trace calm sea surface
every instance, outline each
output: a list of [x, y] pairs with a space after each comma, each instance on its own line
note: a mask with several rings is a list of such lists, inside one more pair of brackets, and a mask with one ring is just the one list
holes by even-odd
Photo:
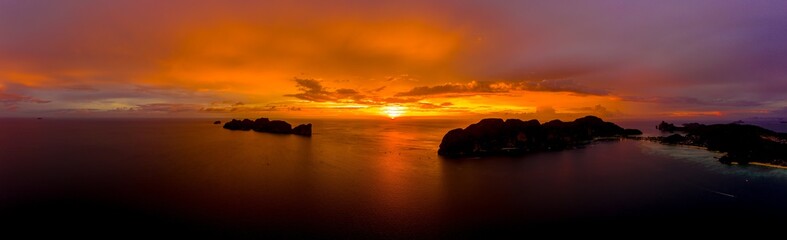
[[[687, 227], [699, 223], [743, 225], [787, 222], [787, 170], [750, 166], [723, 165], [715, 161], [719, 154], [688, 147], [663, 146], [655, 143], [626, 140], [598, 143], [576, 150], [532, 154], [527, 156], [472, 159], [442, 159], [435, 154], [444, 133], [453, 128], [465, 127], [472, 121], [418, 120], [290, 120], [296, 124], [310, 122], [314, 124], [314, 137], [306, 137], [226, 130], [208, 120], [45, 120], [0, 119], [0, 230], [33, 234], [92, 234], [141, 235], [151, 234], [192, 235], [228, 234], [232, 236], [423, 237], [447, 237], [494, 233], [519, 233], [551, 226], [595, 226], [600, 231], [611, 225], [649, 226], [656, 224]], [[622, 122], [623, 127], [639, 127], [651, 134], [655, 122]], [[777, 121], [771, 128], [781, 128]]]

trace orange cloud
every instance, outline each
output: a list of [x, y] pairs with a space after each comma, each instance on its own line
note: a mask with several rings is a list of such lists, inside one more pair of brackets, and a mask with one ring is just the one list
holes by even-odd
[[[218, 89], [249, 94], [262, 90], [290, 90], [289, 80], [302, 74], [331, 79], [338, 79], [359, 76], [363, 79], [380, 78], [397, 73], [412, 73], [427, 77], [452, 73], [453, 56], [461, 44], [461, 34], [421, 21], [410, 20], [372, 21], [353, 21], [331, 20], [299, 25], [224, 21], [213, 23], [200, 23], [196, 26], [184, 26], [176, 36], [174, 51], [159, 62], [160, 70], [140, 80], [154, 84], [172, 84], [198, 89]], [[362, 80], [358, 85], [366, 85]]]
[[[594, 113], [615, 116], [675, 116], [720, 113], [750, 113], [750, 107], [775, 112], [787, 104], [782, 95], [787, 86], [783, 80], [785, 59], [774, 53], [784, 49], [785, 35], [772, 34], [779, 27], [778, 6], [759, 9], [773, 14], [741, 14], [730, 17], [727, 10], [716, 11], [702, 4], [688, 4], [685, 11], [702, 10], [703, 14], [675, 14], [673, 8], [637, 2], [625, 7], [648, 10], [624, 12], [597, 4], [573, 6], [514, 2], [350, 1], [343, 4], [321, 1], [132, 1], [112, 2], [87, 0], [44, 3], [23, 0], [0, 6], [0, 42], [0, 101], [4, 109], [30, 109], [31, 113], [52, 112], [142, 114], [171, 112], [179, 114], [230, 114], [264, 112], [310, 116], [383, 116], [385, 106], [406, 109], [402, 116], [529, 114], [556, 115]], [[765, 17], [774, 25], [756, 25], [741, 33], [753, 21], [745, 16]], [[607, 21], [609, 17], [637, 20], [625, 22]], [[632, 18], [627, 14], [644, 14], [649, 16]], [[558, 25], [553, 18], [562, 15]]]

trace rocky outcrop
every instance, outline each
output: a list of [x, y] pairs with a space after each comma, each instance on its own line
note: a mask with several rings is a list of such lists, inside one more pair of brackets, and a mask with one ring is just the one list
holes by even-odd
[[231, 121], [224, 124], [223, 128], [231, 130], [242, 130], [247, 131], [252, 129], [253, 125], [254, 122], [248, 119], [240, 120], [232, 119]]
[[640, 130], [636, 129], [624, 129], [624, 131], [623, 135], [630, 136], [642, 135], [644, 133]]
[[685, 142], [687, 140], [686, 139], [683, 135], [677, 134], [673, 134], [666, 137], [662, 137], [658, 139], [660, 139], [660, 142], [667, 144], [680, 144]]
[[267, 125], [264, 132], [267, 132], [281, 134], [291, 134], [292, 132], [292, 128], [290, 124], [284, 121], [276, 120], [272, 121], [270, 121]]
[[673, 124], [662, 121], [659, 125], [656, 126], [657, 129], [663, 132], [673, 132], [677, 130], [678, 128]]
[[304, 136], [311, 136], [311, 124], [301, 125], [294, 130], [291, 124], [280, 120], [270, 120], [267, 118], [260, 118], [253, 121], [249, 119], [238, 120], [234, 119], [224, 124], [223, 128], [231, 130], [241, 130], [245, 131], [252, 130], [258, 132], [263, 132], [279, 134], [294, 134]]
[[675, 144], [697, 146], [707, 148], [708, 150], [722, 152], [726, 154], [718, 160], [724, 163], [730, 163], [734, 162], [744, 164], [751, 162], [759, 162], [780, 165], [787, 165], [787, 134], [783, 133], [778, 133], [757, 126], [740, 124], [736, 123], [707, 125], [696, 123], [691, 123], [685, 124], [681, 127], [678, 127], [673, 124], [663, 122], [659, 125], [659, 129], [666, 132], [681, 132], [664, 137], [655, 137], [650, 139], [666, 144]]
[[299, 125], [294, 128], [293, 127], [292, 133], [296, 135], [307, 136], [311, 136], [312, 134], [312, 124], [301, 124], [303, 125]]
[[252, 125], [252, 130], [259, 132], [268, 132], [270, 128], [270, 125], [269, 127], [270, 120], [267, 118], [258, 118], [260, 119], [256, 119]]
[[638, 129], [624, 129], [613, 123], [604, 121], [596, 116], [587, 116], [571, 122], [563, 122], [558, 119], [541, 124], [538, 120], [523, 121], [518, 119], [484, 119], [463, 129], [455, 129], [448, 132], [443, 138], [438, 151], [439, 155], [452, 157], [465, 156], [496, 155], [519, 154], [538, 151], [558, 150], [577, 147], [589, 143], [595, 139], [603, 137], [616, 137], [642, 134]]
[[214, 121], [213, 124], [216, 125], [221, 124], [221, 121]]

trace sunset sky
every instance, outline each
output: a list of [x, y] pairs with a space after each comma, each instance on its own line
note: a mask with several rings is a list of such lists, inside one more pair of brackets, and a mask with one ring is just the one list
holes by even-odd
[[211, 1], [95, 0], [43, 1], [33, 0], [0, 0], [0, 117], [372, 117], [440, 117], [505, 116], [563, 118], [592, 114], [608, 118], [697, 117], [720, 118], [767, 117], [787, 117], [787, 1], [406, 1], [256, 1], [234, 0]]

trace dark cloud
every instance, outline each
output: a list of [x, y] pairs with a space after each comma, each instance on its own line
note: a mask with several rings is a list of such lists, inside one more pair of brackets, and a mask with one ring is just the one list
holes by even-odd
[[55, 109], [44, 111], [44, 113], [52, 114], [67, 115], [86, 115], [100, 113], [104, 113], [108, 111], [104, 109], [86, 108], [64, 108], [62, 109]]
[[418, 102], [422, 100], [422, 98], [414, 97], [389, 97], [385, 98], [382, 98], [381, 97], [380, 102], [387, 103], [411, 103]]
[[419, 104], [419, 108], [424, 109], [439, 109], [448, 108], [454, 105], [453, 104], [453, 103], [448, 102], [444, 102], [440, 104], [429, 103], [425, 102], [421, 102], [417, 104]]
[[238, 101], [230, 101], [224, 100], [226, 101], [222, 101], [212, 102], [209, 104], [212, 106], [220, 105], [235, 106], [240, 106], [245, 105], [245, 103]]
[[93, 86], [87, 85], [80, 84], [76, 85], [64, 86], [63, 88], [68, 90], [81, 91], [99, 91], [99, 89]]
[[613, 117], [617, 116], [621, 114], [619, 111], [611, 111], [607, 109], [607, 108], [600, 105], [595, 105], [597, 106], [589, 107], [583, 107], [573, 108], [567, 109], [570, 111], [579, 113], [582, 115], [593, 115], [603, 117]]
[[138, 105], [136, 110], [140, 111], [149, 112], [165, 112], [170, 113], [185, 112], [194, 111], [199, 109], [200, 105], [194, 104], [183, 104], [161, 103], [153, 103], [155, 104], [150, 104]]
[[441, 85], [415, 87], [408, 91], [398, 93], [394, 96], [420, 96], [443, 95], [447, 94], [456, 95], [469, 94], [467, 95], [506, 93], [513, 91], [533, 91], [556, 92], [567, 92], [586, 95], [606, 95], [607, 91], [596, 89], [592, 89], [584, 86], [573, 80], [557, 79], [555, 80], [523, 81], [472, 81], [466, 84], [456, 83], [449, 83]]
[[329, 92], [324, 91], [324, 89], [322, 85], [319, 81], [311, 79], [300, 79], [296, 78], [295, 81], [297, 86], [301, 93], [284, 95], [286, 96], [293, 97], [305, 100], [317, 102], [332, 101], [336, 99], [332, 97]]
[[773, 109], [757, 113], [756, 115], [757, 117], [770, 118], [787, 119], [787, 107], [778, 107]]
[[512, 112], [504, 112], [492, 113], [492, 115], [503, 116], [509, 118], [532, 119], [538, 119], [542, 121], [547, 121], [555, 119], [570, 120], [590, 115], [599, 116], [597, 117], [606, 118], [615, 117], [622, 114], [618, 111], [607, 110], [609, 109], [600, 105], [596, 105], [591, 107], [581, 107], [565, 109], [565, 111], [559, 111], [551, 106], [541, 106], [537, 107], [535, 112], [522, 113]]
[[391, 103], [415, 103], [423, 99], [419, 97], [409, 97], [405, 96], [387, 97], [380, 96], [379, 93], [384, 87], [364, 93], [354, 89], [344, 88], [333, 90], [324, 86], [322, 82], [312, 79], [295, 79], [296, 86], [302, 92], [294, 94], [287, 94], [286, 96], [314, 102], [348, 102], [369, 105], [381, 105]]
[[692, 97], [649, 97], [629, 96], [625, 96], [621, 98], [625, 101], [636, 102], [661, 104], [684, 105], [716, 106], [729, 107], [750, 107], [761, 106], [762, 104], [758, 102], [752, 101], [742, 100], [720, 99], [704, 100]]
[[606, 95], [610, 93], [608, 91], [598, 87], [590, 87], [585, 85], [578, 81], [571, 79], [549, 79], [551, 80], [527, 81], [522, 81], [514, 84], [516, 90], [538, 91], [551, 92], [566, 92], [585, 95]]
[[324, 88], [320, 82], [316, 80], [312, 79], [300, 79], [296, 78], [295, 81], [296, 82], [299, 89], [305, 92], [310, 93], [322, 93], [324, 92]]
[[362, 101], [367, 97], [356, 90], [347, 88], [342, 88], [335, 90], [330, 90], [323, 86], [321, 82], [313, 79], [304, 79], [296, 78], [295, 80], [297, 88], [301, 91], [301, 93], [291, 94], [287, 94], [286, 96], [316, 102], [336, 102], [342, 100]]
[[539, 106], [538, 108], [537, 106], [535, 113], [538, 114], [556, 114], [556, 110], [553, 107], [549, 106]]
[[337, 89], [335, 92], [340, 95], [352, 95], [359, 94], [359, 92], [353, 89]]
[[267, 106], [245, 107], [217, 107], [214, 106], [210, 107], [204, 107], [199, 109], [199, 111], [208, 112], [222, 113], [233, 112], [265, 112], [278, 111], [282, 110], [275, 106]]
[[56, 113], [73, 114], [99, 114], [104, 113], [127, 114], [167, 114], [190, 113], [204, 112], [209, 113], [251, 112], [293, 111], [300, 111], [301, 107], [282, 105], [254, 105], [244, 104], [240, 102], [234, 102], [227, 101], [223, 102], [215, 102], [207, 105], [178, 103], [161, 103], [141, 104], [131, 107], [124, 107], [107, 110], [103, 109], [86, 108], [78, 109], [59, 109], [55, 111]]
[[380, 92], [387, 88], [387, 86], [383, 86], [372, 90], [371, 92], [376, 92], [374, 93]]
[[262, 105], [252, 104], [246, 104], [241, 102], [223, 101], [221, 102], [215, 102], [210, 104], [210, 105], [199, 108], [199, 111], [206, 112], [220, 113], [235, 112], [262, 112], [285, 111], [300, 111], [303, 109], [301, 107], [288, 105], [284, 104], [266, 104]]
[[493, 93], [503, 93], [511, 90], [510, 86], [502, 85], [493, 85], [497, 83], [472, 81], [466, 84], [454, 83], [449, 83], [441, 85], [415, 87], [408, 91], [395, 94], [395, 96], [400, 97], [425, 96], [447, 94], [462, 94], [466, 93], [470, 94]]
[[109, 111], [122, 112], [129, 112], [152, 113], [173, 113], [194, 112], [200, 109], [202, 105], [194, 104], [166, 103], [152, 103], [150, 104], [141, 104], [134, 107], [124, 108], [119, 108]]
[[48, 100], [44, 100], [28, 96], [5, 92], [4, 90], [0, 89], [0, 103], [1, 109], [9, 111], [14, 111], [18, 109], [20, 103], [35, 103], [39, 104], [52, 102]]

